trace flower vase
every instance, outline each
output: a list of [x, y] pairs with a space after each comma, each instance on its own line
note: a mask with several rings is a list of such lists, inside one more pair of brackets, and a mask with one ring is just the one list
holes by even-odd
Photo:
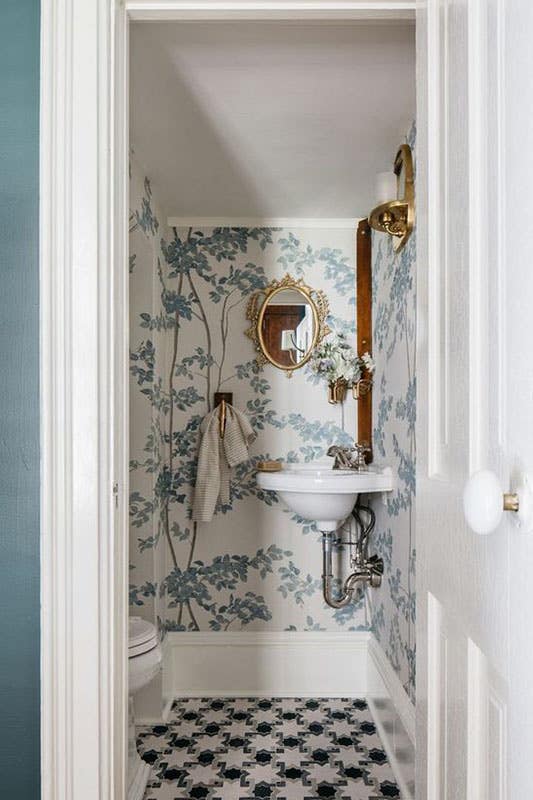
[[331, 381], [328, 385], [328, 402], [332, 404], [342, 403], [345, 399], [348, 387], [347, 381], [343, 378], [339, 378], [334, 381]]

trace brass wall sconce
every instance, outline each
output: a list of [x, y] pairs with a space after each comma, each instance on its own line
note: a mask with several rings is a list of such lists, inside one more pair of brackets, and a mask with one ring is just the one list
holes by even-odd
[[402, 144], [399, 149], [396, 156], [393, 169], [397, 179], [397, 198], [380, 204], [372, 210], [368, 218], [368, 223], [373, 229], [390, 234], [393, 238], [393, 248], [397, 253], [404, 247], [413, 229], [415, 217], [415, 201], [413, 164], [411, 148], [406, 144]]

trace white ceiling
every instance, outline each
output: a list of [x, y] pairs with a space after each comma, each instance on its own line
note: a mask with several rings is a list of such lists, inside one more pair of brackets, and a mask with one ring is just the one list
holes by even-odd
[[396, 149], [415, 114], [415, 59], [413, 24], [312, 24], [304, 26], [292, 23], [171, 23], [133, 23], [131, 34], [131, 143], [141, 164], [151, 178], [165, 215], [184, 217], [359, 217], [367, 215], [373, 202], [375, 173], [391, 168]]

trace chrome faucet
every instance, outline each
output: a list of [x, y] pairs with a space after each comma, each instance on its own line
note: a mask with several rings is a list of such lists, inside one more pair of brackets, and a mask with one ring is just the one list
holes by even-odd
[[327, 452], [327, 455], [335, 458], [333, 469], [345, 469], [357, 471], [361, 471], [365, 470], [367, 466], [365, 457], [367, 453], [370, 453], [370, 447], [364, 443], [356, 443], [351, 447], [345, 447], [337, 445], [331, 445]]
[[352, 448], [348, 447], [344, 447], [336, 445], [331, 445], [327, 451], [327, 455], [335, 458], [334, 462], [333, 469], [353, 469], [352, 458]]

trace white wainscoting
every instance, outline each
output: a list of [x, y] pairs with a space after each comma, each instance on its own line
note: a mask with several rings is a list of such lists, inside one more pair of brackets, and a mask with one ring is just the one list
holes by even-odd
[[380, 736], [398, 783], [402, 800], [414, 800], [415, 748], [415, 709], [380, 645], [372, 634], [368, 640], [367, 688], [366, 697]]
[[285, 632], [200, 632], [194, 633], [172, 632], [168, 634], [166, 669], [176, 697], [213, 696], [289, 697], [322, 696], [365, 696], [367, 687], [367, 670], [368, 632]]

